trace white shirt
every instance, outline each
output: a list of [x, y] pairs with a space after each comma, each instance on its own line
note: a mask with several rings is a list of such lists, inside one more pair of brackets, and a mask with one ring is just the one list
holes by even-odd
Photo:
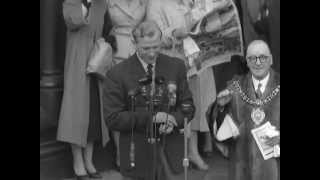
[[261, 88], [260, 89], [262, 93], [264, 93], [267, 83], [269, 79], [270, 73], [268, 73], [268, 75], [264, 78], [261, 80], [259, 80], [255, 78], [252, 76], [253, 83], [255, 91], [257, 91], [258, 87], [258, 84], [262, 84]]
[[[148, 64], [140, 58], [139, 54], [137, 53], [136, 53], [139, 60], [143, 67], [145, 71], [146, 72], [147, 72], [147, 68]], [[152, 69], [153, 73], [155, 72], [155, 68], [156, 62], [151, 65], [153, 65]]]

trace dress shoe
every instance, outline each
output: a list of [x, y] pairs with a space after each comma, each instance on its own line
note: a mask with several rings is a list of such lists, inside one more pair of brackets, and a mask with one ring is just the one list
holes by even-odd
[[102, 179], [103, 177], [100, 172], [90, 173], [88, 172], [90, 178], [97, 179]]
[[209, 168], [209, 166], [202, 160], [196, 160], [192, 158], [189, 158], [190, 162], [189, 160], [190, 164], [190, 168], [199, 170], [203, 171], [207, 171]]

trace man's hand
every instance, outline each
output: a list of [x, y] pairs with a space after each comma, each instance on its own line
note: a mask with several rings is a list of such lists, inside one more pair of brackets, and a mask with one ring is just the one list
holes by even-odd
[[271, 126], [271, 127], [266, 133], [266, 138], [265, 136], [266, 142], [266, 143], [268, 146], [272, 146], [272, 147], [280, 143], [280, 131], [276, 130], [276, 127], [275, 126]]
[[154, 120], [154, 122], [157, 123], [168, 123], [172, 125], [177, 126], [177, 123], [174, 117], [171, 115], [167, 113], [163, 112], [159, 112], [155, 115]]
[[217, 101], [218, 105], [223, 106], [230, 102], [232, 98], [232, 92], [230, 90], [226, 89], [222, 91], [217, 95]]
[[173, 129], [173, 125], [167, 124], [161, 124], [159, 128], [160, 135], [161, 134], [167, 134], [171, 133]]
[[177, 28], [172, 31], [173, 38], [174, 37], [177, 39], [182, 39], [188, 36], [188, 32], [187, 32], [186, 28], [182, 27], [181, 28]]
[[161, 124], [159, 128], [159, 131], [162, 135], [162, 133], [167, 134], [172, 132], [174, 126], [177, 126], [177, 123], [174, 117], [171, 115], [167, 113], [163, 112], [159, 112], [155, 115], [154, 119], [154, 123], [156, 123]]

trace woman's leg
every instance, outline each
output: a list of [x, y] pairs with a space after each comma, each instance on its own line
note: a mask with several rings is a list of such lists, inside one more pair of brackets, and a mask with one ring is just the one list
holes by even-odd
[[200, 155], [198, 149], [198, 132], [193, 130], [191, 130], [191, 132], [189, 142], [189, 157], [190, 161], [197, 165], [197, 167], [201, 170], [207, 170], [209, 167], [203, 160]]
[[94, 166], [92, 161], [93, 153], [94, 143], [92, 142], [88, 142], [86, 147], [84, 148], [83, 155], [85, 167], [88, 172], [92, 174], [97, 172], [97, 171]]
[[83, 175], [87, 175], [87, 171], [86, 171], [83, 158], [82, 153], [82, 147], [79, 146], [74, 144], [71, 144], [71, 148], [73, 157], [73, 165], [74, 173], [79, 176]]
[[115, 141], [116, 149], [116, 165], [120, 167], [120, 153], [119, 142], [120, 132], [116, 131], [113, 131], [114, 143]]

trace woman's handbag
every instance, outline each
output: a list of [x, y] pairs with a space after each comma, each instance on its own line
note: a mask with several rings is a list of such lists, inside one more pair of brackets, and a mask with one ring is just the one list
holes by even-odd
[[88, 62], [87, 68], [86, 70], [87, 74], [92, 74], [96, 75], [100, 78], [105, 78], [107, 71], [115, 64], [113, 60], [112, 53], [112, 48], [109, 43], [105, 42], [104, 38], [99, 38], [99, 39], [95, 41], [94, 46], [90, 55], [90, 58]]

